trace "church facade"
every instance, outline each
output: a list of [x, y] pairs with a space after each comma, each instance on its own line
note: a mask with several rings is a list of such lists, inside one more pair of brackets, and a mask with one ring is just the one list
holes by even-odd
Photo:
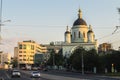
[[95, 49], [97, 50], [98, 48], [98, 43], [96, 39], [95, 40], [95, 35], [92, 29], [92, 27], [90, 24], [88, 27], [86, 22], [82, 17], [82, 12], [79, 8], [78, 15], [78, 19], [76, 20], [75, 21], [73, 24], [72, 28], [69, 30], [68, 25], [65, 33], [65, 35], [64, 33], [65, 39], [64, 44], [62, 46], [63, 52], [63, 56], [69, 57], [75, 49], [79, 46], [85, 48], [86, 50]]

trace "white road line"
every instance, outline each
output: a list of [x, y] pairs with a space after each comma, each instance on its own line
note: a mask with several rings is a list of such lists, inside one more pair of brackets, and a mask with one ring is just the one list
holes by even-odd
[[11, 80], [11, 78], [7, 73], [6, 71], [5, 74], [9, 80], [10, 78]]

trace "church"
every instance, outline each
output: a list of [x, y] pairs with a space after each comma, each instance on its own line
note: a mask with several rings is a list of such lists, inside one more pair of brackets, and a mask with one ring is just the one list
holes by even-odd
[[81, 47], [82, 47], [86, 50], [94, 49], [98, 50], [98, 43], [96, 39], [95, 40], [95, 35], [92, 29], [92, 26], [90, 25], [88, 26], [86, 22], [82, 17], [82, 12], [79, 8], [78, 13], [78, 17], [76, 21], [75, 19], [75, 23], [74, 21], [73, 25], [69, 31], [68, 25], [66, 31], [64, 34], [65, 38], [64, 44], [62, 44], [63, 54], [63, 56], [69, 57], [76, 48], [80, 46]]

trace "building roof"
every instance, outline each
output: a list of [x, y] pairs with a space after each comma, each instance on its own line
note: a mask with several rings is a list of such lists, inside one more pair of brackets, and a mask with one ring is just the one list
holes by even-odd
[[80, 25], [87, 25], [87, 24], [82, 18], [78, 18], [73, 24], [73, 26]]

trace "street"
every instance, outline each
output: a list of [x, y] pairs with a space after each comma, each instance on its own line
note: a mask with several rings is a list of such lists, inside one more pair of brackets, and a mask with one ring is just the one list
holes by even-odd
[[41, 77], [42, 78], [30, 78], [30, 75], [25, 73], [21, 72], [21, 77], [20, 78], [16, 77], [15, 78], [11, 78], [11, 73], [8, 71], [4, 70], [0, 70], [0, 80], [2, 79], [5, 80], [47, 80], [49, 79], [45, 79]]
[[90, 74], [86, 74], [82, 75], [81, 73], [70, 72], [58, 71], [56, 70], [54, 71], [42, 72], [42, 76], [47, 78], [48, 77], [53, 80], [62, 80], [60, 79], [65, 80], [120, 80], [120, 77], [113, 77], [100, 75]]
[[99, 75], [89, 74], [81, 75], [81, 73], [66, 72], [64, 71], [53, 71], [55, 70], [47, 71], [41, 71], [41, 78], [30, 78], [30, 72], [32, 71], [26, 71], [22, 70], [20, 71], [21, 73], [21, 77], [19, 78], [11, 78], [11, 75], [9, 71], [4, 70], [0, 70], [0, 78], [3, 78], [3, 80], [62, 80], [60, 79], [65, 80], [120, 80], [120, 77], [115, 77], [105, 76]]

